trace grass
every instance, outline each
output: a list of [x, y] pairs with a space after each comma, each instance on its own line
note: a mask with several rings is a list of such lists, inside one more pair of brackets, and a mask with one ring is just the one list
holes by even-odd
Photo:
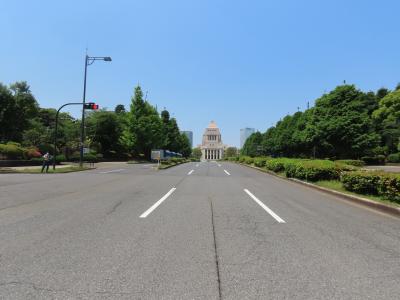
[[336, 180], [327, 181], [323, 180], [325, 181], [318, 181], [313, 183], [319, 186], [337, 191], [347, 194], [364, 198], [392, 205], [393, 206], [400, 207], [400, 204], [397, 203], [392, 201], [388, 200], [376, 195], [360, 194], [355, 193], [347, 190], [343, 187], [341, 182]]
[[[52, 167], [49, 168], [48, 174], [53, 173], [66, 173], [82, 171], [89, 170], [92, 168], [85, 167], [73, 166], [68, 166], [70, 167], [60, 168], [56, 168], [54, 171]], [[14, 172], [12, 173], [23, 173], [36, 174], [41, 173], [41, 167], [37, 167], [39, 168], [33, 168], [17, 170], [13, 170]]]

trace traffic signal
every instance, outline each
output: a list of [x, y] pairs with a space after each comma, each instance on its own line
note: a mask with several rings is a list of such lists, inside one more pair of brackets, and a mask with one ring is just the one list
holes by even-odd
[[91, 102], [89, 103], [84, 104], [84, 109], [97, 110], [99, 107], [100, 106], [92, 102]]

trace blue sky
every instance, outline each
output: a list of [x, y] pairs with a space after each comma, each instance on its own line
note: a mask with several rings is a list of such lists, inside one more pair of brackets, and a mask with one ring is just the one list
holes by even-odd
[[[0, 82], [6, 84], [25, 79], [42, 107], [56, 107], [71, 100], [80, 100], [82, 96], [84, 58], [86, 46], [91, 56], [112, 56], [113, 63], [97, 62], [89, 67], [87, 97], [110, 109], [121, 103], [128, 107], [134, 86], [140, 83], [144, 91], [148, 91], [148, 100], [160, 109], [166, 107], [177, 120], [181, 129], [194, 131], [194, 144], [200, 143], [203, 130], [214, 119], [221, 129], [224, 143], [239, 146], [239, 128], [252, 127], [264, 131], [286, 114], [305, 109], [308, 101], [312, 104], [324, 91], [329, 91], [342, 82], [353, 83], [363, 90], [375, 90], [383, 86], [393, 88], [400, 80], [400, 47], [398, 13], [400, 9], [400, 1], [337, 0], [333, 1], [308, 0], [252, 1], [187, 1], [117, 1], [35, 1], [1, 0], [0, 21]], [[79, 116], [79, 110], [70, 110], [74, 116]]]

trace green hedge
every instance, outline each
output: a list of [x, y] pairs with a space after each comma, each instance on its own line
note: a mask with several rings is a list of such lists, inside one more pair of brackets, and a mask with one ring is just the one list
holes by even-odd
[[25, 157], [24, 156], [25, 149], [18, 144], [19, 143], [14, 143], [10, 142], [6, 144], [0, 144], [0, 154], [7, 157], [7, 159], [12, 159], [10, 160], [17, 159], [22, 159]]
[[261, 167], [259, 168], [265, 167], [265, 166], [267, 162], [268, 158], [262, 157], [257, 157], [255, 158], [254, 159], [254, 165], [257, 167]]
[[347, 190], [358, 193], [363, 194], [379, 195], [389, 200], [394, 201], [400, 203], [400, 175], [381, 172], [371, 171], [359, 171], [357, 172], [346, 172], [342, 174], [341, 179], [344, 188]]
[[388, 162], [393, 163], [400, 163], [400, 153], [394, 153], [389, 155], [388, 154], [387, 160]]
[[291, 177], [309, 181], [330, 180], [339, 180], [341, 172], [351, 169], [344, 164], [340, 164], [327, 160], [311, 160], [309, 161], [305, 161], [290, 163], [285, 164], [285, 172], [287, 177]]
[[362, 160], [336, 160], [335, 162], [349, 165], [359, 167], [363, 167], [365, 164], [366, 163]]
[[383, 155], [379, 155], [375, 156], [365, 156], [360, 159], [366, 163], [364, 164], [371, 165], [384, 165], [385, 163], [385, 156]]

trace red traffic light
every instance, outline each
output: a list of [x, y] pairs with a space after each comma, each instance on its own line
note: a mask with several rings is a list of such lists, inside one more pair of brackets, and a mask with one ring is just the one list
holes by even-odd
[[96, 104], [92, 102], [88, 103], [87, 102], [84, 106], [85, 109], [95, 110], [99, 109], [99, 105]]

